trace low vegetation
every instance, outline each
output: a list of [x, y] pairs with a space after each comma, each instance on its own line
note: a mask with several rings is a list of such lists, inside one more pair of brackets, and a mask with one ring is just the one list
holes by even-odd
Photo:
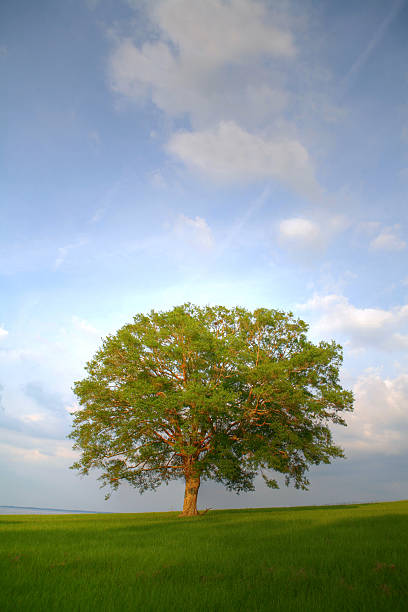
[[40, 516], [0, 516], [0, 569], [0, 607], [1, 611], [111, 611], [142, 610], [191, 611], [262, 610], [295, 611], [348, 611], [405, 610], [408, 594], [408, 501], [388, 503], [325, 507], [212, 511], [195, 518], [178, 518], [178, 513]]

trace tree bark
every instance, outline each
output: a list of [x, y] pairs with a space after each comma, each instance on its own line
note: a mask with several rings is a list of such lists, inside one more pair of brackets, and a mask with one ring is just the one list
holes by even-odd
[[200, 476], [190, 474], [185, 476], [185, 494], [184, 498], [183, 511], [180, 516], [194, 516], [198, 515], [197, 506], [197, 500], [198, 492], [200, 485]]

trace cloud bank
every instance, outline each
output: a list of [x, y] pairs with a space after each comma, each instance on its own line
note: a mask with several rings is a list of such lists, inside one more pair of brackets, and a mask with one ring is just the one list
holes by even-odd
[[377, 372], [370, 371], [359, 377], [353, 389], [355, 396], [355, 408], [353, 413], [347, 417], [348, 427], [342, 441], [350, 450], [368, 453], [380, 453], [389, 455], [406, 453], [408, 446], [408, 412], [406, 408], [408, 404], [408, 374], [403, 374], [394, 378], [381, 378]]
[[371, 346], [388, 351], [396, 351], [408, 348], [408, 304], [395, 307], [389, 310], [374, 308], [359, 308], [350, 303], [344, 295], [330, 294], [328, 295], [316, 295], [303, 304], [299, 305], [300, 309], [315, 312], [320, 316], [314, 325], [315, 331], [326, 336], [338, 333], [344, 334], [353, 348], [367, 348]]

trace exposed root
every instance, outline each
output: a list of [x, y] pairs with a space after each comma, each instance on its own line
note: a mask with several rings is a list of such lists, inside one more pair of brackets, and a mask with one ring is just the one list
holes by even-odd
[[205, 514], [210, 510], [213, 508], [207, 508], [203, 511], [197, 513], [201, 516]]
[[177, 516], [180, 517], [185, 517], [198, 516], [202, 516], [212, 509], [213, 508], [206, 508], [205, 510], [201, 511], [199, 511], [197, 510], [196, 514], [186, 514], [182, 512]]

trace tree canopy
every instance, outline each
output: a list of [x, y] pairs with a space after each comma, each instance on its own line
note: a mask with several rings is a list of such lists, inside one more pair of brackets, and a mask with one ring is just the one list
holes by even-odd
[[128, 482], [142, 492], [178, 478], [185, 479], [184, 515], [197, 515], [197, 495], [201, 480], [212, 479], [237, 492], [254, 490], [254, 477], [261, 472], [268, 487], [279, 488], [272, 472], [284, 475], [286, 484], [293, 483], [296, 488], [307, 489], [309, 482], [306, 476], [309, 467], [344, 456], [342, 449], [334, 444], [329, 424], [345, 424], [343, 413], [353, 408], [353, 395], [339, 384], [339, 371], [342, 361], [342, 348], [333, 341], [314, 344], [306, 338], [307, 324], [290, 313], [263, 308], [251, 312], [243, 308], [206, 307], [184, 304], [169, 311], [135, 315], [133, 321], [105, 339], [93, 358], [86, 366], [87, 376], [73, 386], [81, 408], [75, 413], [71, 437], [75, 448], [82, 451], [81, 457], [72, 467], [87, 475], [92, 467], [101, 470], [102, 484], [116, 489], [121, 482]]

